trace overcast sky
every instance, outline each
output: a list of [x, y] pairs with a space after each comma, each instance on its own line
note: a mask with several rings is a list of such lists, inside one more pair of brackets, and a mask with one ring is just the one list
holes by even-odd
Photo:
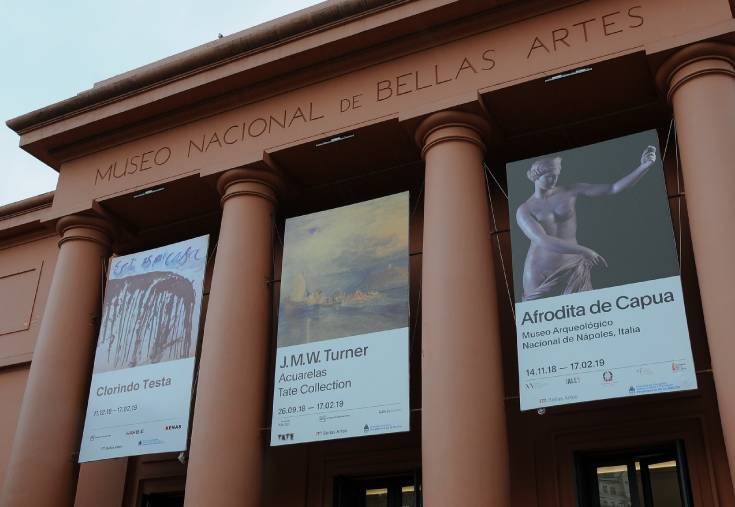
[[57, 176], [56, 172], [18, 148], [19, 137], [4, 124], [6, 120], [72, 96], [91, 87], [93, 83], [215, 39], [219, 33], [227, 35], [315, 4], [318, 0], [208, 0], [204, 1], [184, 0], [5, 0], [0, 18], [0, 61], [2, 65], [0, 86], [0, 206], [55, 189]]

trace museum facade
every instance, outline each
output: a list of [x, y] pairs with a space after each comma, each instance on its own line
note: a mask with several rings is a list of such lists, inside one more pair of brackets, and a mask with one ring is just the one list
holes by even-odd
[[[76, 96], [8, 121], [22, 148], [60, 173], [56, 191], [0, 208], [0, 506], [275, 506], [282, 507], [505, 506], [735, 506], [732, 467], [735, 463], [735, 347], [731, 332], [735, 203], [730, 194], [735, 185], [735, 5], [727, 0], [493, 0], [332, 0], [105, 80]], [[520, 411], [519, 378], [514, 307], [506, 163], [654, 129], [658, 134], [698, 389]], [[269, 445], [284, 223], [288, 218], [409, 191], [410, 357], [410, 431], [274, 447]], [[77, 463], [109, 258], [209, 234], [210, 241], [188, 451]]]

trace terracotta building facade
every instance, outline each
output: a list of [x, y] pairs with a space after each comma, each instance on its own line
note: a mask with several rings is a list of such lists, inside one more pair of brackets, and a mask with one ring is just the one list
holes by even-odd
[[[56, 192], [0, 207], [0, 507], [109, 506], [447, 507], [452, 506], [735, 506], [735, 344], [732, 333], [735, 221], [735, 7], [727, 0], [333, 0], [111, 78], [71, 98], [8, 121], [24, 149], [59, 172]], [[505, 163], [657, 128], [682, 276], [698, 390], [521, 411], [513, 307], [508, 205], [505, 190]], [[286, 218], [404, 191], [410, 191], [410, 432], [278, 447], [269, 446], [282, 233]], [[108, 258], [208, 234], [214, 247], [209, 258], [189, 449], [181, 454], [158, 454], [77, 464]]]

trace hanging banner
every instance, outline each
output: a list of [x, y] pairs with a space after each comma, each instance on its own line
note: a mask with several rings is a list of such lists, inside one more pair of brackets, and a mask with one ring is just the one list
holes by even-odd
[[521, 410], [610, 398], [695, 389], [697, 385], [688, 332], [677, 257], [656, 132], [653, 130], [545, 156], [507, 164]]
[[208, 243], [208, 235], [134, 254], [113, 258], [110, 263], [79, 460], [83, 462], [119, 457], [186, 450], [189, 417]]
[[271, 445], [277, 445], [409, 431], [409, 370], [408, 347], [409, 323], [408, 192], [286, 220], [281, 282], [271, 439]]

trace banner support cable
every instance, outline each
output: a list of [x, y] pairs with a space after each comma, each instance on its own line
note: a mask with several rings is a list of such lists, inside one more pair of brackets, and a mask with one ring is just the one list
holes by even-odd
[[[499, 236], [491, 232], [491, 238], [494, 234], [495, 237], [504, 278], [509, 305], [515, 322], [516, 320], [515, 309], [512, 297], [511, 296], [508, 278], [501, 247]], [[491, 214], [493, 222], [493, 229], [497, 232], [498, 228], [489, 183], [487, 176], [488, 171], [507, 200], [508, 197], [484, 161], [482, 163], [484, 169], [483, 172], [486, 184], [486, 190], [489, 198]]]
[[[413, 328], [409, 330], [409, 352], [413, 351], [416, 340], [416, 334], [419, 327], [419, 318], [421, 305], [422, 287], [422, 276], [420, 276], [418, 282], [418, 291]], [[413, 207], [410, 213], [409, 218], [409, 235], [410, 231], [411, 222], [423, 198], [423, 194], [425, 186], [423, 181]], [[410, 244], [409, 247], [409, 259], [413, 255], [410, 251]], [[409, 365], [411, 356], [409, 353]], [[423, 267], [422, 265], [421, 275], [423, 271]], [[409, 304], [409, 313], [410, 311], [410, 302]], [[409, 288], [410, 286], [410, 279], [409, 281]]]
[[683, 246], [682, 243], [683, 236], [682, 229], [682, 199], [685, 195], [681, 189], [681, 177], [680, 158], [678, 146], [678, 134], [673, 116], [670, 121], [663, 153], [662, 156], [662, 165], [665, 163], [672, 131], [674, 134], [673, 140], [674, 144], [675, 168], [676, 182], [677, 212], [678, 239], [677, 248], [677, 254], [680, 267], [681, 266]]
[[682, 256], [683, 247], [682, 242], [683, 233], [682, 235], [682, 199], [685, 199], [685, 195], [682, 193], [681, 186], [681, 177], [680, 173], [681, 169], [680, 164], [680, 157], [678, 143], [678, 133], [675, 124], [675, 120], [672, 118], [672, 124], [674, 124], [674, 141], [676, 170], [677, 188], [677, 193], [679, 196], [677, 208], [678, 210], [678, 231], [679, 235], [678, 248], [678, 257], [680, 268], [681, 270]]
[[[420, 312], [422, 285], [422, 277], [420, 277], [418, 283], [418, 293], [413, 326], [409, 331], [409, 360], [410, 362], [411, 353], [415, 347], [416, 335], [419, 323], [418, 320]], [[412, 210], [411, 211], [409, 217], [409, 232], [411, 222], [422, 200], [425, 183], [423, 181]], [[410, 245], [409, 248], [409, 258], [413, 255], [410, 251]], [[410, 303], [409, 305], [409, 312], [410, 310]]]
[[[101, 298], [100, 305], [100, 324], [101, 326], [102, 312], [104, 309], [104, 305], [105, 289], [107, 274], [107, 263], [105, 257], [100, 258], [102, 268], [101, 273], [100, 281], [101, 285], [100, 298]], [[97, 331], [99, 332], [99, 328]], [[96, 341], [95, 344], [96, 347]]]
[[[506, 199], [507, 200], [508, 200], [508, 196], [506, 191], [502, 187], [497, 179], [484, 161], [483, 160], [483, 165], [484, 169], [488, 172], [495, 182], [499, 189]], [[488, 187], [488, 191], [489, 193], [489, 189]]]
[[[189, 425], [187, 433], [187, 448], [180, 452], [177, 459], [182, 465], [188, 462], [190, 444], [193, 425], [194, 410], [196, 403], [196, 399], [198, 388], [198, 381], [202, 347], [204, 339], [204, 330], [206, 319], [206, 314], [200, 320], [198, 333], [197, 348], [194, 356], [195, 360], [192, 379], [192, 387], [190, 397], [190, 404]], [[218, 244], [218, 240], [212, 247], [205, 263], [205, 279], [211, 263], [214, 259]], [[205, 285], [203, 282], [202, 287], [202, 299], [205, 295], [204, 291]], [[211, 276], [210, 278], [210, 291], [206, 293], [208, 295], [211, 290]]]

